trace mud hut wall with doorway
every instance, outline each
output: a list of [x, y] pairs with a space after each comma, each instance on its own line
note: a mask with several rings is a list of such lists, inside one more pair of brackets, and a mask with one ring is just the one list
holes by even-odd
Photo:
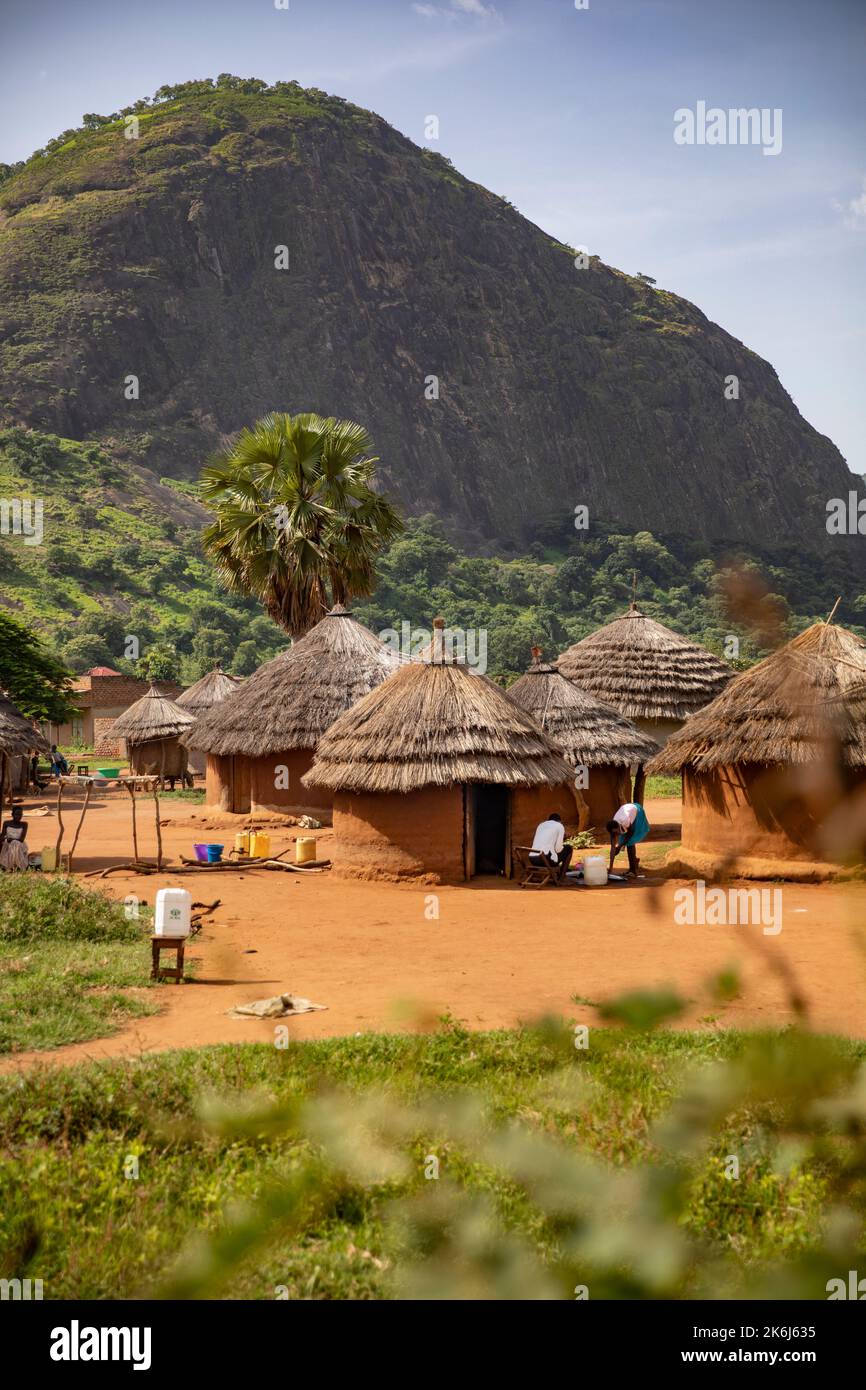
[[513, 848], [529, 842], [539, 820], [560, 804], [567, 829], [578, 829], [578, 807], [572, 791], [573, 774], [559, 747], [492, 682], [461, 664], [434, 659], [405, 665], [338, 720], [320, 741], [307, 785], [325, 787], [333, 794], [334, 864], [337, 871], [364, 878], [416, 878], [442, 882], [464, 881], [481, 871], [510, 873]]
[[557, 658], [559, 673], [633, 722], [639, 731], [661, 746], [694, 714], [719, 695], [733, 676], [732, 668], [704, 648], [645, 615], [634, 602], [626, 613], [572, 646]]
[[632, 797], [631, 767], [639, 768], [658, 751], [658, 745], [614, 708], [601, 702], [562, 675], [556, 663], [543, 661], [540, 648], [532, 648], [532, 662], [525, 674], [508, 688], [507, 695], [534, 719], [561, 747], [575, 777], [578, 800], [586, 803], [579, 822], [581, 830], [593, 828], [600, 833], [617, 808]]
[[122, 737], [125, 741], [130, 769], [135, 775], [158, 775], [171, 778], [183, 778], [188, 766], [187, 748], [180, 742], [180, 737], [194, 725], [194, 716], [163, 693], [154, 685], [112, 724], [104, 736], [107, 743]]
[[[183, 691], [176, 699], [176, 703], [196, 718], [220, 702], [235, 691], [241, 683], [241, 679], [227, 674], [218, 666]], [[189, 750], [188, 761], [189, 770], [199, 776], [206, 774], [206, 755], [198, 750]]]
[[841, 862], [862, 862], [866, 833], [866, 644], [842, 627], [818, 622], [750, 670], [738, 675], [716, 700], [696, 714], [649, 765], [649, 772], [680, 773], [683, 778], [682, 843], [671, 857], [687, 872], [713, 875], [723, 871], [748, 877], [824, 878]]
[[274, 659], [264, 664], [233, 693], [201, 714], [185, 739], [188, 747], [207, 756], [206, 801], [209, 806], [241, 814], [259, 811], [313, 815], [324, 821], [331, 820], [332, 796], [327, 789], [306, 786], [303, 779], [310, 769], [319, 738], [336, 719], [390, 675], [398, 666], [401, 659], [339, 604], [303, 637]]

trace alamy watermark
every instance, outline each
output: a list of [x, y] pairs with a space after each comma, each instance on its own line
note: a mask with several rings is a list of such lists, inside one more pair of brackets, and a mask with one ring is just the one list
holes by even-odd
[[761, 926], [764, 935], [778, 935], [782, 929], [782, 890], [778, 888], [744, 889], [708, 887], [702, 879], [693, 884], [677, 889], [674, 894], [674, 922], [678, 925], [750, 925]]
[[23, 536], [25, 545], [35, 546], [41, 544], [44, 537], [44, 499], [18, 498], [0, 498], [0, 536]]
[[[453, 661], [466, 665], [484, 675], [487, 669], [487, 629], [446, 628], [436, 634], [435, 656], [437, 660]], [[397, 656], [405, 660], [417, 659], [426, 654], [429, 647], [432, 651], [433, 633], [426, 629], [413, 627], [408, 620], [403, 620], [399, 631], [395, 628], [388, 628], [379, 633], [379, 640]]]
[[708, 108], [705, 101], [699, 100], [694, 108], [679, 108], [674, 113], [674, 141], [679, 145], [760, 145], [764, 156], [776, 156], [782, 152], [782, 108]]

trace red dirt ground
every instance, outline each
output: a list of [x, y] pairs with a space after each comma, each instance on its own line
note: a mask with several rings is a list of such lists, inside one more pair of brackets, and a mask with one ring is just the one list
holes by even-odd
[[[286, 1020], [292, 1038], [300, 1040], [370, 1031], [424, 1029], [446, 1012], [473, 1029], [508, 1027], [556, 1012], [590, 1024], [599, 1018], [592, 1004], [627, 989], [672, 983], [691, 1001], [683, 1025], [713, 1027], [782, 1024], [794, 1018], [783, 971], [791, 972], [808, 1003], [810, 1023], [819, 1029], [866, 1037], [866, 939], [857, 933], [866, 912], [866, 883], [765, 885], [783, 888], [783, 929], [778, 936], [763, 936], [760, 926], [679, 926], [673, 916], [674, 882], [657, 881], [594, 889], [525, 889], [501, 879], [484, 878], [465, 886], [430, 888], [353, 881], [326, 872], [312, 877], [257, 869], [235, 874], [176, 875], [169, 870], [157, 878], [128, 873], [85, 880], [118, 900], [133, 892], [152, 906], [158, 886], [189, 887], [196, 901], [223, 903], [186, 952], [198, 965], [195, 983], [160, 985], [157, 995], [164, 1012], [131, 1024], [111, 1037], [40, 1053], [19, 1053], [0, 1060], [0, 1071], [16, 1070], [37, 1061], [55, 1064], [222, 1042], [274, 1040], [274, 1020], [230, 1019], [225, 1011], [235, 1004], [291, 990], [328, 1009]], [[118, 791], [104, 794], [89, 810], [74, 863], [77, 876], [130, 858], [130, 801]], [[245, 818], [213, 815], [190, 803], [162, 803], [164, 845], [170, 861], [192, 855], [193, 840], [216, 838], [230, 847]], [[702, 986], [713, 972], [733, 964], [741, 969], [742, 997], [730, 1004], [715, 1005]], [[646, 802], [656, 842], [678, 839], [679, 801]], [[27, 804], [30, 850], [54, 843], [56, 819], [33, 817], [34, 799]], [[152, 804], [141, 804], [138, 839], [143, 856], [155, 852]], [[267, 826], [275, 854], [304, 832], [273, 819]], [[316, 832], [321, 857], [328, 856], [333, 833]], [[67, 850], [76, 816], [65, 811]], [[644, 859], [652, 862], [662, 846], [649, 844]], [[438, 919], [428, 917], [432, 893], [438, 900]]]

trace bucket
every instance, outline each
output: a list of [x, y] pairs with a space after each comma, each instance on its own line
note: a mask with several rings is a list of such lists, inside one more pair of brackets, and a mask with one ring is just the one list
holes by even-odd
[[193, 845], [196, 859], [202, 862], [207, 862], [208, 858], [208, 846], [205, 844], [197, 844], [199, 843]]
[[602, 886], [607, 884], [608, 878], [608, 872], [606, 860], [603, 856], [588, 856], [583, 860], [584, 878], [584, 884], [588, 886]]
[[270, 837], [268, 834], [256, 831], [251, 833], [249, 848], [251, 857], [260, 858], [269, 858], [271, 852]]
[[250, 831], [237, 832], [235, 836], [234, 846], [235, 850], [238, 854], [247, 855], [250, 853]]
[[298, 838], [296, 841], [296, 863], [301, 864], [316, 860], [317, 846], [316, 838], [310, 837], [305, 838]]
[[41, 851], [41, 867], [43, 871], [55, 871], [57, 866], [56, 850], [55, 846], [44, 847]]
[[206, 847], [207, 863], [217, 863], [221, 862], [222, 853], [224, 848], [223, 844], [208, 844]]

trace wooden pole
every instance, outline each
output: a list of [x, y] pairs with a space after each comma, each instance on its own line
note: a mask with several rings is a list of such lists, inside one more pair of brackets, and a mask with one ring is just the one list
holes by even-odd
[[63, 784], [61, 780], [58, 780], [57, 809], [58, 831], [55, 850], [56, 862], [56, 868], [59, 872], [61, 868], [61, 846], [63, 837], [64, 829], [62, 817], [62, 806]]
[[137, 839], [136, 809], [135, 786], [127, 783], [127, 789], [131, 798], [132, 822], [132, 833], [134, 853], [134, 862], [138, 865], [139, 859]]
[[838, 607], [841, 602], [841, 596], [839, 596], [836, 601], [831, 611], [826, 620], [826, 624], [830, 624], [835, 616], [836, 611]]
[[642, 805], [644, 797], [646, 777], [645, 769], [643, 763], [638, 765], [635, 778], [634, 787], [631, 798], [634, 803]]
[[158, 783], [154, 787], [155, 816], [156, 820], [157, 852], [157, 870], [162, 871], [163, 850], [160, 823], [159, 800], [159, 794]]
[[8, 755], [4, 749], [2, 756], [2, 775], [0, 775], [0, 819], [2, 819], [2, 809], [6, 790], [7, 770], [9, 762]]
[[69, 853], [68, 860], [68, 872], [72, 873], [73, 857], [74, 853], [89, 804], [93, 783], [88, 781], [85, 794], [85, 797], [80, 816]]

